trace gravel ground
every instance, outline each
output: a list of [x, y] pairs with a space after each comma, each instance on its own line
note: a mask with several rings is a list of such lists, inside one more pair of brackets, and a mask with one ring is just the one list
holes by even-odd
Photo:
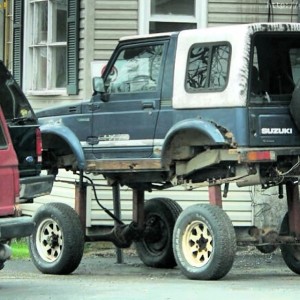
[[269, 299], [276, 300], [289, 299], [296, 300], [300, 298], [299, 277], [288, 269], [283, 261], [279, 249], [271, 254], [261, 254], [255, 247], [239, 248], [232, 269], [222, 280], [214, 281], [200, 281], [188, 280], [177, 268], [171, 269], [156, 269], [147, 267], [139, 260], [134, 249], [123, 250], [124, 258], [124, 264], [117, 264], [115, 249], [108, 248], [93, 243], [93, 245], [86, 245], [86, 250], [81, 263], [72, 275], [42, 275], [34, 266], [30, 259], [24, 260], [11, 260], [7, 262], [5, 267], [0, 273], [0, 299], [11, 300], [55, 300], [59, 299], [70, 300], [97, 300], [102, 299], [111, 300], [151, 300], [155, 299], [160, 300], [199, 300], [199, 298], [208, 298], [228, 300], [236, 299], [251, 300], [262, 300]]
[[[233, 267], [233, 270], [237, 270], [243, 269], [243, 271], [251, 271], [260, 269], [273, 268], [281, 269], [290, 272], [283, 259], [279, 248], [274, 251], [274, 252], [267, 254], [262, 253], [253, 246], [247, 246], [245, 247], [238, 247]], [[92, 244], [87, 244], [86, 249], [84, 256], [84, 260], [88, 260], [90, 258], [97, 258], [97, 257], [101, 260], [101, 264], [106, 264], [106, 259], [108, 264], [116, 263], [116, 251], [110, 247], [106, 248], [107, 247], [105, 244], [91, 243]], [[134, 264], [137, 266], [143, 266], [143, 264], [139, 259], [134, 249], [130, 248], [131, 249], [123, 249], [124, 263], [127, 264]]]
[[[95, 243], [87, 243], [84, 255], [79, 267], [75, 270], [74, 274], [83, 275], [114, 275], [121, 272], [123, 276], [138, 274], [142, 276], [163, 276], [178, 277], [180, 273], [179, 268], [169, 269], [158, 269], [146, 267], [140, 260], [133, 248], [127, 249], [123, 249], [123, 264], [117, 262], [116, 250], [109, 244], [101, 243]], [[263, 254], [254, 247], [239, 247], [235, 259], [232, 269], [227, 276], [231, 274], [257, 274], [260, 272], [289, 274], [293, 274], [284, 263], [279, 249], [270, 254]], [[0, 276], [9, 276], [17, 274], [31, 277], [40, 274], [33, 264], [30, 259], [20, 260], [12, 259], [6, 262], [5, 268], [0, 272]]]

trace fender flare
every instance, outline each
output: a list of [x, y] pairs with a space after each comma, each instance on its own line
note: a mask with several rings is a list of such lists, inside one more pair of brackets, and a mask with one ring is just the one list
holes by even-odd
[[206, 146], [222, 145], [226, 145], [230, 144], [229, 142], [221, 132], [219, 128], [214, 124], [212, 122], [206, 121], [199, 119], [187, 119], [177, 123], [167, 132], [162, 149], [162, 154], [161, 156], [164, 161], [169, 151], [169, 147], [176, 136], [182, 132], [191, 130], [199, 133], [204, 136], [206, 136], [210, 142], [207, 144], [202, 144]]
[[46, 124], [44, 125], [40, 125], [40, 129], [43, 137], [43, 134], [51, 134], [56, 135], [63, 139], [69, 146], [76, 158], [79, 170], [84, 170], [86, 165], [84, 153], [81, 145], [80, 142], [74, 132], [69, 129], [68, 127], [61, 125], [56, 125]]

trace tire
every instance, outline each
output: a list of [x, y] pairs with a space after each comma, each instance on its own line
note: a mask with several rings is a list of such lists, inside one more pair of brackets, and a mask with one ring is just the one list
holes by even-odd
[[173, 237], [173, 247], [176, 260], [179, 267], [184, 275], [189, 279], [206, 280], [215, 280], [224, 277], [230, 270], [233, 264], [236, 251], [236, 238], [233, 226], [227, 214], [220, 207], [209, 205], [198, 204], [189, 207], [181, 213], [175, 225]]
[[176, 266], [176, 262], [174, 257], [172, 245], [172, 238], [174, 226], [177, 219], [182, 210], [182, 208], [173, 200], [166, 198], [154, 198], [145, 202], [145, 218], [146, 228], [144, 236], [140, 241], [136, 242], [136, 250], [139, 257], [144, 264], [150, 267], [163, 268], [172, 268]]
[[[300, 245], [296, 245], [282, 244], [281, 246], [280, 244], [281, 253], [284, 261], [290, 270], [291, 270], [295, 273], [300, 275]], [[289, 235], [289, 221], [288, 214], [287, 212], [282, 221], [280, 231], [280, 235]]]
[[35, 266], [44, 274], [71, 274], [79, 265], [83, 255], [84, 245], [84, 236], [81, 223], [77, 214], [70, 206], [62, 203], [49, 203], [40, 207], [35, 214], [33, 219], [36, 225], [35, 229], [29, 240], [29, 247], [30, 255]]

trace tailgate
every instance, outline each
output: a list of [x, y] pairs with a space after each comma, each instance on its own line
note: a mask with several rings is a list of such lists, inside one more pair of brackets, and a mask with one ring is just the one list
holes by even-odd
[[19, 164], [20, 178], [24, 177], [33, 176], [40, 174], [41, 168], [41, 162], [38, 161], [36, 150], [36, 130], [40, 127], [34, 124], [32, 125], [10, 125], [9, 128], [10, 133], [14, 148], [16, 152], [18, 158]]

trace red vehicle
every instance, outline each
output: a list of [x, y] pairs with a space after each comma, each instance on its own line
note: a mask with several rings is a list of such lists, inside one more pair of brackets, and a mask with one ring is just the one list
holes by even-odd
[[28, 236], [31, 234], [34, 228], [34, 223], [30, 217], [15, 217], [16, 213], [16, 203], [18, 203], [20, 194], [20, 185], [18, 163], [17, 155], [14, 149], [7, 125], [1, 107], [0, 110], [0, 192], [0, 265], [0, 269], [2, 269], [6, 260], [10, 257], [11, 253], [10, 247], [7, 245], [7, 241], [13, 238], [18, 238]]
[[41, 175], [42, 155], [42, 145], [41, 134], [37, 119], [32, 109], [28, 100], [15, 80], [1, 60], [0, 63], [0, 269], [2, 269], [5, 261], [9, 256], [11, 252], [7, 243], [10, 239], [28, 236], [33, 232], [34, 227], [34, 223], [30, 217], [20, 217], [20, 212], [17, 212], [16, 205], [20, 203], [32, 202], [34, 198], [51, 193], [54, 177], [54, 175]]

